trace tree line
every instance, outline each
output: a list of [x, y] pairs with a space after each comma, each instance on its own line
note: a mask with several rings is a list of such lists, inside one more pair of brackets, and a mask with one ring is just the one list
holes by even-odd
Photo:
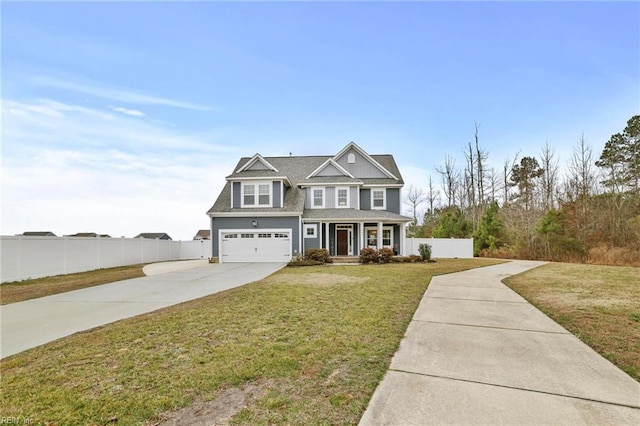
[[443, 164], [436, 168], [439, 187], [430, 176], [424, 187], [410, 186], [404, 200], [414, 218], [406, 230], [409, 237], [464, 238], [473, 237], [475, 255], [544, 260], [640, 265], [640, 114], [630, 118], [622, 131], [611, 136], [598, 158], [583, 135], [577, 142], [563, 169], [552, 146], [546, 143], [537, 156], [523, 155], [519, 152], [504, 161], [499, 169], [490, 165], [488, 152], [480, 146], [479, 125], [475, 126], [474, 140], [464, 147], [464, 164], [458, 165], [453, 157], [446, 156]]

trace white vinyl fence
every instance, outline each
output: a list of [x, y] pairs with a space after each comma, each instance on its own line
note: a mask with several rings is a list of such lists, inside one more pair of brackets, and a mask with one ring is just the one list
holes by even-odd
[[432, 252], [431, 257], [434, 258], [473, 258], [473, 239], [471, 238], [466, 239], [452, 238], [406, 238], [406, 253], [419, 255], [419, 248], [420, 244], [430, 244]]
[[0, 236], [0, 282], [18, 281], [31, 278], [37, 278], [127, 265], [165, 261], [211, 258], [211, 240], [179, 241], [142, 239], [144, 238], [106, 238], [84, 237], [44, 237]]

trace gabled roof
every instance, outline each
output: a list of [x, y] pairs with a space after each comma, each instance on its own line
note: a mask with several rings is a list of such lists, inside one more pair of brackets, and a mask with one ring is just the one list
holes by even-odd
[[332, 158], [337, 161], [346, 154], [352, 149], [359, 153], [362, 156], [381, 172], [385, 175], [392, 179], [399, 180], [393, 173], [383, 166], [361, 148], [354, 142], [352, 141], [344, 148], [337, 154]]
[[73, 237], [96, 237], [107, 238], [111, 238], [110, 235], [106, 234], [99, 234], [92, 232], [86, 232], [82, 233], [78, 233], [70, 235], [68, 236]]
[[331, 170], [329, 169], [334, 168], [338, 174], [326, 175], [327, 176], [346, 176], [350, 178], [357, 179], [353, 175], [333, 160], [333, 158], [328, 159], [311, 173], [305, 179], [309, 179], [317, 176], [324, 171]]
[[[369, 155], [352, 142], [336, 156], [327, 155], [321, 156], [287, 156], [263, 157], [257, 154], [250, 158], [244, 157], [239, 160], [233, 172], [226, 178], [227, 182], [222, 191], [208, 213], [219, 215], [232, 215], [232, 213], [242, 213], [283, 215], [288, 214], [301, 215], [304, 210], [306, 191], [301, 187], [317, 185], [337, 185], [341, 184], [362, 186], [375, 185], [402, 186], [403, 182], [397, 165], [392, 155]], [[231, 208], [232, 181], [263, 179], [283, 180], [288, 187], [284, 196], [284, 205], [280, 208]], [[350, 148], [354, 149], [380, 173], [376, 173], [377, 177], [358, 178], [351, 172], [337, 162], [339, 155], [346, 153]], [[334, 167], [336, 172], [343, 168], [345, 173], [340, 176], [318, 176], [325, 167]], [[263, 161], [273, 168], [255, 170], [251, 168], [251, 161]]]
[[53, 232], [47, 231], [27, 231], [22, 234], [22, 236], [56, 236]]
[[212, 232], [208, 229], [203, 229], [205, 230], [198, 230], [198, 231], [194, 237], [194, 239], [209, 239], [210, 237], [210, 232]]
[[243, 171], [248, 170], [258, 162], [259, 162], [268, 170], [275, 171], [273, 172], [278, 172], [278, 170], [273, 166], [258, 153], [256, 153], [253, 157], [246, 162], [238, 171], [238, 172], [242, 172]]

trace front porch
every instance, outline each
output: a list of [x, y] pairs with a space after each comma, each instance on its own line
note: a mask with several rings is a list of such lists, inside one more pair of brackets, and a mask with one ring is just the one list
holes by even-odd
[[334, 257], [346, 258], [353, 257], [357, 260], [361, 250], [365, 247], [372, 247], [377, 249], [388, 248], [394, 251], [395, 255], [403, 255], [405, 248], [404, 223], [390, 222], [373, 222], [321, 221], [315, 222], [307, 221], [304, 223], [303, 240], [304, 250], [312, 248], [324, 248], [328, 250], [330, 255]]

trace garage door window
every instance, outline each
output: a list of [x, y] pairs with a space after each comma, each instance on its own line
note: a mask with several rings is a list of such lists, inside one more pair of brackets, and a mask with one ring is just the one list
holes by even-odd
[[253, 234], [241, 234], [241, 238], [245, 239], [250, 238], [254, 238], [255, 235]]
[[258, 238], [272, 238], [272, 234], [268, 233], [260, 233], [259, 235], [258, 233]]

